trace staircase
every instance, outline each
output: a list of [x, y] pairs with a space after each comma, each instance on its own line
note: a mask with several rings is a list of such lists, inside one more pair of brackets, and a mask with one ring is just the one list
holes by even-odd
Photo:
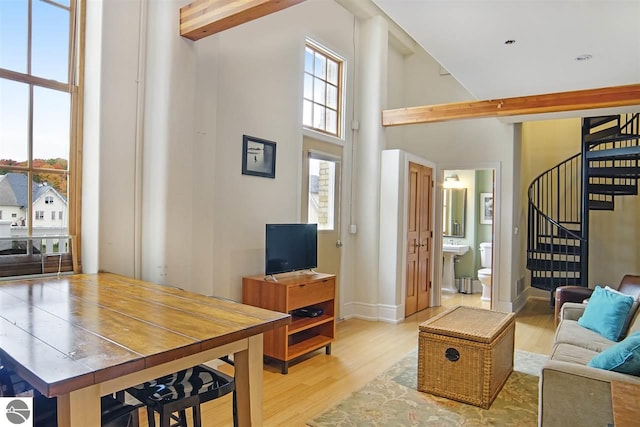
[[614, 210], [616, 197], [638, 195], [638, 180], [640, 176], [640, 113], [584, 118], [582, 128], [582, 151], [538, 176], [529, 187], [527, 251], [527, 267], [531, 272], [531, 286], [551, 292], [551, 303], [557, 286], [569, 285], [588, 286], [589, 210]]

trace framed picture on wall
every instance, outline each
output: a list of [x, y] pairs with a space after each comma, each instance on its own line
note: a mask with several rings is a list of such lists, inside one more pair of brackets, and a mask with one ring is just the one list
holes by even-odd
[[480, 193], [480, 224], [492, 224], [493, 214], [493, 193]]
[[276, 143], [274, 142], [246, 135], [243, 135], [242, 162], [242, 174], [271, 178], [275, 178]]

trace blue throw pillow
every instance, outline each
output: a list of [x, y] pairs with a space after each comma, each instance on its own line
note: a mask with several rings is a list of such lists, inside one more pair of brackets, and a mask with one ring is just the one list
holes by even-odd
[[619, 372], [633, 375], [640, 376], [640, 332], [635, 332], [627, 337], [622, 341], [608, 348], [594, 357], [588, 362], [587, 366]]
[[578, 320], [579, 325], [596, 332], [608, 339], [614, 341], [618, 341], [626, 319], [630, 311], [633, 304], [633, 298], [628, 296], [606, 290], [600, 286], [596, 286], [587, 304], [583, 314]]

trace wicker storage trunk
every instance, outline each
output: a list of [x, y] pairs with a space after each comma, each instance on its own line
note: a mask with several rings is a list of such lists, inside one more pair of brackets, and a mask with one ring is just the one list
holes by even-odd
[[515, 317], [512, 313], [503, 313], [477, 308], [458, 306], [450, 309], [422, 323], [419, 328], [418, 390], [463, 402], [488, 409], [506, 381], [513, 368]]

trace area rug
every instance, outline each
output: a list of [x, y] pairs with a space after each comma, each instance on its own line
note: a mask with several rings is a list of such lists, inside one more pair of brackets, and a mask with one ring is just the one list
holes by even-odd
[[340, 427], [355, 426], [359, 427], [444, 426], [536, 426], [538, 406], [538, 378], [543, 364], [548, 356], [516, 350], [514, 360], [514, 370], [489, 410], [417, 391], [417, 348], [362, 388], [320, 415], [307, 422], [308, 427]]

